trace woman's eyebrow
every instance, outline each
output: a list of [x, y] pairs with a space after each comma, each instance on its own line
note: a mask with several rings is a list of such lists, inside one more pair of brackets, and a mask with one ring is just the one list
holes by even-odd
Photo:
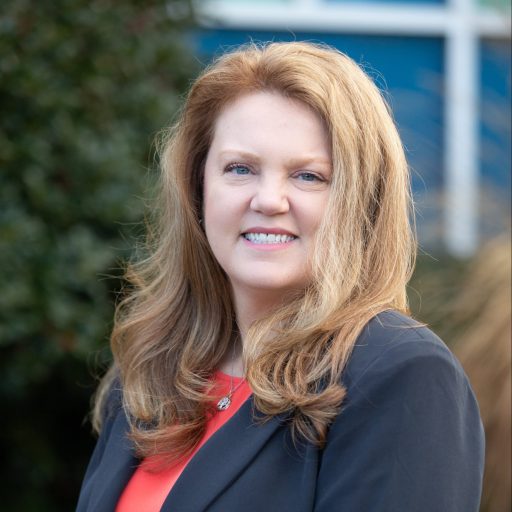
[[250, 160], [259, 160], [259, 158], [256, 154], [249, 152], [245, 150], [241, 150], [234, 148], [229, 148], [223, 150], [219, 152], [219, 156], [224, 157], [232, 157], [234, 156]]
[[323, 156], [319, 155], [312, 154], [310, 155], [306, 155], [302, 157], [288, 159], [288, 165], [292, 167], [300, 167], [306, 165], [312, 164], [317, 164], [324, 165], [330, 168], [332, 167], [332, 160]]
[[[300, 157], [291, 157], [286, 162], [287, 166], [292, 167], [299, 167], [313, 163], [317, 164], [324, 165], [330, 168], [332, 167], [332, 160], [321, 155], [308, 154]], [[260, 160], [257, 154], [244, 150], [240, 150], [233, 148], [229, 148], [219, 152], [219, 156], [224, 157], [235, 157], [244, 159], [251, 161], [259, 162]]]

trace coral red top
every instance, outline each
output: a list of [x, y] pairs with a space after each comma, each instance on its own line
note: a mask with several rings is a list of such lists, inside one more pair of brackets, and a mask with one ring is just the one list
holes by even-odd
[[[168, 494], [188, 463], [197, 452], [218, 429], [231, 418], [252, 393], [246, 381], [242, 383], [242, 378], [233, 377], [217, 371], [214, 377], [216, 385], [213, 392], [220, 397], [229, 394], [231, 383], [236, 389], [231, 398], [231, 405], [225, 410], [216, 412], [207, 424], [206, 431], [201, 441], [189, 457], [158, 473], [146, 471], [144, 463], [139, 465], [123, 492], [116, 507], [116, 512], [159, 512]], [[149, 464], [156, 459], [149, 457], [143, 461]]]

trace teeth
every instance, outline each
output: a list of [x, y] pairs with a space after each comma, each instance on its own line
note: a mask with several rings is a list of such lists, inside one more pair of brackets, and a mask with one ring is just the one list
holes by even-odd
[[293, 241], [296, 237], [288, 235], [282, 234], [277, 234], [255, 233], [245, 233], [243, 235], [245, 239], [254, 243], [259, 244], [274, 244], [287, 243]]

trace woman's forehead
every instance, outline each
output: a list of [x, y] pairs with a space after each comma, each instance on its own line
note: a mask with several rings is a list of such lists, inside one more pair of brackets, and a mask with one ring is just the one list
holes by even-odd
[[288, 147], [290, 151], [289, 159], [293, 159], [295, 153], [300, 150], [300, 159], [322, 159], [329, 163], [331, 158], [329, 133], [321, 117], [303, 102], [288, 98], [280, 94], [265, 91], [253, 93], [242, 96], [227, 104], [217, 118], [214, 128], [212, 144], [218, 153], [250, 153], [257, 155], [262, 144], [267, 150], [270, 145], [280, 148], [282, 152]]

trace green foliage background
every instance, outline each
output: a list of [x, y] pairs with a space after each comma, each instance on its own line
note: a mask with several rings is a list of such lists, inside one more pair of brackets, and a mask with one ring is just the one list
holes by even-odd
[[4, 0], [0, 7], [0, 308], [0, 395], [2, 403], [0, 502], [4, 510], [41, 511], [73, 510], [78, 488], [93, 441], [85, 416], [95, 383], [92, 376], [108, 359], [106, 348], [116, 291], [120, 286], [119, 260], [127, 256], [145, 209], [141, 197], [152, 176], [152, 139], [158, 130], [169, 123], [196, 64], [185, 49], [183, 30], [191, 25], [192, 15], [188, 2], [163, 0], [54, 0], [50, 1]]

